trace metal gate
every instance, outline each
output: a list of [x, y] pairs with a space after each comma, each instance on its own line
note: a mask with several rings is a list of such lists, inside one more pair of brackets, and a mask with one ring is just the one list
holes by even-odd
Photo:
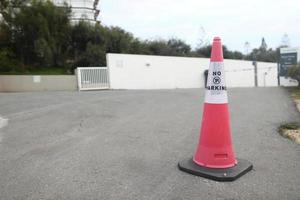
[[77, 73], [78, 89], [81, 90], [94, 90], [109, 89], [109, 81], [108, 68], [106, 67], [78, 67], [77, 69]]

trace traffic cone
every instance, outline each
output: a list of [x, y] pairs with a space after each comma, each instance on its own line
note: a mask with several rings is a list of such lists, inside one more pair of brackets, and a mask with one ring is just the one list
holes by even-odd
[[219, 37], [215, 37], [213, 41], [207, 84], [205, 94], [205, 100], [199, 142], [195, 153], [193, 159], [188, 159], [178, 163], [178, 166], [180, 170], [196, 175], [219, 181], [231, 181], [235, 180], [249, 171], [253, 168], [252, 164], [248, 161], [243, 159], [236, 159], [232, 144], [230, 126], [227, 91], [225, 80], [225, 74], [223, 62], [223, 56], [221, 40]]

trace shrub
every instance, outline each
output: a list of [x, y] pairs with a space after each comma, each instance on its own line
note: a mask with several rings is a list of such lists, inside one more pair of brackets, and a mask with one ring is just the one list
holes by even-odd
[[292, 78], [298, 81], [298, 87], [300, 87], [300, 63], [299, 63], [294, 67], [290, 67], [288, 70], [288, 75]]
[[13, 54], [11, 50], [5, 49], [1, 49], [0, 52], [0, 72], [6, 72], [15, 71], [20, 66], [17, 60], [15, 59]]

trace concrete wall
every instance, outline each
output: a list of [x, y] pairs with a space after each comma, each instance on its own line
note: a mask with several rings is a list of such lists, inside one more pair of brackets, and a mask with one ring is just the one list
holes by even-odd
[[41, 76], [23, 75], [0, 75], [0, 92], [16, 92], [39, 91], [52, 91], [77, 90], [77, 80], [75, 75], [45, 75]]
[[[195, 88], [204, 87], [204, 70], [209, 68], [209, 59], [205, 58], [192, 58], [180, 57], [158, 56], [135, 55], [123, 54], [107, 54], [107, 65], [109, 69], [110, 79], [110, 85], [112, 89], [161, 89], [184, 88]], [[254, 87], [254, 68], [251, 61], [235, 60], [224, 59], [226, 76], [227, 87]], [[272, 63], [258, 62], [258, 84], [260, 87], [269, 86], [277, 86], [277, 63]]]

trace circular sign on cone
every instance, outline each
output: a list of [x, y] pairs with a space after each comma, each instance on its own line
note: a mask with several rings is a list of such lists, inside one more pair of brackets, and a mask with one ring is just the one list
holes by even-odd
[[225, 72], [223, 62], [223, 56], [221, 40], [219, 37], [215, 37], [213, 41], [207, 84], [205, 94], [205, 98], [204, 109], [202, 118], [202, 122], [199, 140], [197, 148], [193, 158], [188, 159], [178, 163], [178, 166], [180, 170], [196, 175], [219, 181], [233, 181], [249, 171], [253, 168], [252, 164], [248, 161], [243, 159], [236, 159], [232, 144], [231, 135], [229, 114], [228, 103], [227, 90], [225, 78]]

